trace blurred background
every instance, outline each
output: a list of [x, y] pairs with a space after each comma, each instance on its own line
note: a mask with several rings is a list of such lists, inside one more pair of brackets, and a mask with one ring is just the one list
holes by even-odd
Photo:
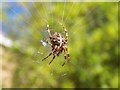
[[[5, 2], [0, 4], [1, 9], [0, 14], [0, 45], [1, 57], [0, 63], [2, 66], [2, 82], [1, 86], [5, 88], [9, 87], [10, 88], [12, 87], [23, 88], [66, 88], [117, 88], [118, 86], [118, 26], [118, 3], [92, 2], [87, 3], [83, 2], [52, 2]], [[61, 25], [62, 24], [67, 28], [69, 36], [68, 44], [68, 48], [70, 55], [70, 61], [62, 67], [64, 60], [64, 53], [57, 57], [55, 59], [49, 66], [48, 62], [52, 59], [52, 55], [44, 61], [40, 61], [51, 51], [51, 47], [44, 42], [48, 37], [46, 26], [48, 24], [50, 25], [51, 33], [58, 32], [63, 33], [63, 29]]]

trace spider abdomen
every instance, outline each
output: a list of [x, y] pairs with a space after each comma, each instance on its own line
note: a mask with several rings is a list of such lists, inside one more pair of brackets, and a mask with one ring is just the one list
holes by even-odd
[[56, 50], [52, 53], [56, 56], [60, 56], [58, 55], [61, 54], [63, 50], [63, 48], [58, 46], [54, 49]]

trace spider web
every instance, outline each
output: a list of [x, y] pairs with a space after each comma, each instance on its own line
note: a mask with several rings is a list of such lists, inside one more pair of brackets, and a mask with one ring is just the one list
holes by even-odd
[[[44, 9], [45, 13], [44, 17], [43, 15], [41, 16], [43, 19], [43, 21], [47, 24], [45, 25], [49, 24], [51, 28], [51, 32], [56, 32], [54, 31], [58, 32], [57, 31], [63, 32], [62, 29], [61, 23], [62, 24], [66, 26], [67, 26], [68, 22], [69, 24], [68, 20], [70, 16], [72, 13], [71, 11], [78, 9], [76, 10], [81, 10], [86, 7], [85, 6], [85, 5], [81, 3], [81, 6], [79, 8], [77, 7], [76, 6], [77, 3], [72, 3], [70, 9], [69, 7], [69, 11], [67, 11], [68, 7], [67, 9], [68, 5], [68, 2], [64, 1], [63, 3], [57, 3], [49, 2], [43, 3], [42, 8]], [[45, 63], [50, 70], [51, 72], [50, 76], [51, 74], [51, 76], [55, 74], [56, 73], [55, 71], [56, 69], [59, 74], [58, 77], [60, 79], [67, 76], [69, 73], [70, 72], [68, 68], [66, 68], [66, 71], [62, 70], [66, 67], [61, 67], [61, 66], [64, 61], [64, 55], [62, 54], [59, 56], [62, 57], [63, 57], [61, 61], [60, 63], [60, 61], [58, 62], [57, 60], [59, 57], [56, 57], [50, 66], [49, 63], [48, 65], [49, 61], [53, 58], [52, 57], [51, 55], [47, 60], [44, 61], [47, 63]], [[69, 46], [69, 42], [73, 41], [72, 40], [72, 37], [70, 37], [70, 33], [72, 33], [74, 35], [80, 31], [77, 31], [81, 29], [82, 30], [86, 25], [86, 24], [84, 25], [80, 22], [84, 19], [83, 18], [89, 17], [89, 16], [93, 11], [94, 13], [95, 8], [92, 9], [87, 13], [83, 16], [85, 17], [81, 17], [81, 20], [78, 22], [74, 24], [74, 26], [70, 26], [72, 27], [68, 29], [69, 36], [68, 37], [69, 39], [68, 44]], [[37, 53], [36, 57], [38, 57], [36, 58], [40, 60], [37, 60], [34, 62], [42, 64], [44, 63], [40, 61], [42, 55], [48, 55], [49, 51], [50, 53], [50, 48], [44, 40], [48, 38], [48, 36], [46, 30], [45, 30], [41, 33], [44, 33], [43, 38], [45, 39], [40, 39], [41, 43], [40, 43], [44, 48], [48, 48], [48, 53], [46, 53], [42, 51], [36, 51]], [[54, 18], [54, 13], [53, 13], [55, 9], [55, 5], [58, 6], [60, 5], [58, 4], [62, 4], [62, 6], [60, 10], [61, 11], [60, 15], [62, 15], [58, 18]], [[72, 63], [72, 60], [67, 63], [67, 64], [72, 66], [70, 67], [72, 67], [76, 66]], [[81, 28], [73, 31], [72, 30], [75, 26], [77, 27], [79, 26]], [[33, 3], [33, 4], [35, 8], [35, 3]], [[39, 10], [36, 11], [39, 12]], [[60, 27], [60, 31], [59, 29]], [[71, 52], [70, 50], [69, 52]], [[69, 51], [69, 48], [68, 49]]]
[[[57, 27], [58, 30], [57, 26], [60, 26], [60, 22], [62, 24], [64, 21], [64, 16], [65, 12], [66, 2], [61, 3], [63, 4], [63, 8], [61, 8], [62, 11], [60, 19], [57, 19], [55, 20], [53, 15], [52, 12], [53, 11], [55, 10], [54, 4], [56, 4], [52, 2], [47, 2], [49, 3], [43, 3], [43, 10], [45, 10], [46, 17], [45, 17], [46, 19], [44, 20], [47, 26], [47, 24], [50, 24], [51, 29], [51, 33], [55, 32]], [[61, 66], [64, 61], [64, 55], [63, 54], [59, 56], [62, 57], [63, 57], [61, 61], [61, 63], [57, 62], [56, 62], [59, 57], [56, 57], [52, 63], [51, 64], [51, 65], [48, 64], [49, 62], [52, 58], [52, 56], [48, 57], [48, 59], [44, 61], [47, 63], [45, 63], [46, 65], [49, 69], [51, 73], [50, 75], [53, 76], [55, 73], [56, 75], [55, 68], [58, 72], [56, 73], [59, 74], [57, 77], [59, 80], [62, 76], [63, 77], [67, 76], [68, 72], [68, 70], [63, 72], [62, 68], [63, 69], [65, 69], [61, 67]], [[36, 51], [37, 53], [33, 56], [37, 59], [34, 59], [34, 62], [37, 63], [41, 64], [44, 62], [42, 61], [41, 63], [42, 58], [41, 57], [43, 54], [48, 55], [49, 52], [51, 52], [50, 50], [51, 46], [50, 48], [49, 46], [45, 41], [46, 38], [47, 40], [48, 36], [46, 31], [48, 30], [42, 30], [43, 36], [44, 36], [43, 39], [40, 39], [40, 45], [42, 45], [45, 49], [49, 49], [48, 50], [47, 54], [43, 53], [43, 51]], [[33, 3], [33, 4], [35, 8], [35, 3]], [[55, 3], [57, 4], [58, 7], [59, 3]], [[62, 30], [62, 25], [61, 28]], [[56, 66], [57, 64], [57, 68]]]
[[[70, 16], [73, 12], [71, 11], [77, 10], [81, 10], [86, 7], [81, 3], [80, 8], [76, 7], [76, 3], [71, 2], [71, 6], [68, 10], [68, 2], [65, 1], [61, 3], [46, 2], [42, 2], [43, 1], [39, 2], [33, 2], [29, 3], [30, 7], [24, 6], [25, 9], [26, 7], [27, 13], [28, 13], [32, 16], [35, 22], [39, 24], [40, 27], [38, 31], [35, 32], [38, 32], [41, 36], [42, 37], [38, 40], [34, 40], [40, 45], [40, 48], [36, 47], [33, 51], [33, 55], [31, 63], [32, 62], [41, 66], [39, 67], [44, 67], [49, 68], [49, 69], [51, 73], [50, 75], [52, 76], [55, 75], [57, 79], [65, 78], [63, 77], [67, 78], [67, 75], [70, 74], [71, 71], [67, 68], [67, 65], [71, 65], [69, 66], [74, 67], [76, 66], [72, 63], [72, 60], [71, 60], [63, 67], [61, 66], [64, 61], [64, 56], [63, 52], [59, 57], [56, 57], [54, 61], [51, 64], [51, 65], [48, 64], [49, 62], [52, 58], [52, 56], [50, 56], [47, 60], [43, 61], [41, 61], [44, 56], [49, 55], [47, 54], [51, 51], [51, 47], [44, 41], [48, 38], [46, 27], [47, 24], [51, 25], [50, 26], [51, 32], [63, 32], [63, 30], [61, 24], [68, 26], [67, 24], [71, 23], [69, 22], [68, 21]], [[88, 16], [93, 12], [95, 8], [94, 8], [88, 12], [84, 17], [81, 17], [81, 20], [79, 22], [75, 22], [74, 26], [71, 25], [71, 27], [66, 27], [68, 31], [69, 34], [68, 39], [69, 37], [68, 44], [68, 48], [71, 41], [72, 43], [72, 37], [69, 35], [72, 34], [77, 35], [75, 34], [79, 33], [79, 30], [82, 30], [85, 26], [86, 24], [84, 25], [81, 23], [82, 18], [90, 17]], [[34, 16], [28, 8], [34, 8], [35, 12], [36, 13], [37, 13], [42, 20], [41, 20], [43, 24], [40, 24]], [[61, 13], [57, 12], [61, 15], [56, 18], [54, 17], [54, 13], [56, 9], [55, 6], [56, 4], [56, 7], [59, 7], [59, 5], [62, 5], [60, 9], [59, 8], [60, 12]], [[29, 20], [29, 17], [26, 21], [27, 16], [29, 14], [26, 15], [19, 16], [26, 20], [23, 22], [27, 25], [31, 26], [31, 24]], [[43, 11], [43, 14], [37, 7], [37, 3], [39, 6], [40, 4]], [[18, 15], [20, 15], [14, 10], [9, 8], [10, 11]], [[73, 27], [78, 27], [78, 26], [81, 28], [73, 31]], [[71, 52], [73, 51], [69, 51], [69, 54]], [[61, 58], [62, 60], [59, 59]], [[21, 29], [20, 27], [19, 29]], [[69, 50], [69, 48], [67, 49]], [[71, 55], [70, 57], [72, 57]], [[56, 75], [57, 73], [57, 77]]]
[[[46, 24], [50, 24], [51, 30], [51, 32], [56, 31], [56, 32], [58, 31], [59, 33], [59, 28], [61, 29], [60, 31], [63, 32], [61, 26], [62, 28], [61, 24], [65, 25], [66, 27], [69, 22], [68, 21], [68, 20], [71, 14], [72, 14], [71, 10], [72, 11], [75, 9], [81, 10], [86, 7], [85, 6], [85, 5], [81, 3], [81, 5], [78, 9], [78, 7], [76, 7], [76, 3], [71, 3], [71, 6], [67, 12], [68, 7], [67, 9], [68, 5], [68, 1], [67, 3], [66, 1], [62, 3], [62, 6], [60, 10], [63, 12], [60, 13], [61, 17], [57, 18], [58, 19], [54, 18], [53, 12], [55, 11], [55, 5], [56, 7], [59, 6], [60, 3], [54, 3], [52, 2], [44, 3], [43, 7], [45, 11], [46, 15], [45, 15], [47, 19], [43, 20], [43, 22], [44, 20]], [[66, 77], [70, 72], [68, 68], [67, 67], [66, 71], [62, 70], [65, 68], [61, 67], [61, 63], [56, 62], [59, 57], [57, 57], [55, 59], [50, 66], [49, 64], [48, 66], [49, 60], [50, 58], [51, 60], [50, 56], [49, 59], [45, 60], [47, 61], [47, 65], [51, 72], [51, 75], [54, 75], [55, 72], [54, 71], [55, 69], [54, 68], [56, 65], [56, 63], [58, 67], [56, 67], [56, 71], [57, 70], [59, 74], [58, 76], [59, 78]], [[79, 22], [75, 23], [73, 27], [71, 26], [70, 30], [68, 29], [69, 36], [68, 37], [69, 39], [68, 44], [69, 46], [69, 42], [72, 42], [72, 38], [74, 38], [70, 36], [70, 32], [71, 33], [74, 35], [75, 35], [86, 26], [87, 25], [85, 25], [81, 23], [82, 19], [80, 19]], [[92, 9], [83, 16], [85, 17], [89, 17], [90, 14], [92, 14], [92, 12], [96, 9], [94, 8]], [[41, 41], [41, 45], [46, 48], [46, 44], [42, 38]], [[80, 26], [80, 29], [78, 29], [74, 31], [71, 30], [76, 26]], [[67, 64], [72, 66], [74, 68], [75, 65], [71, 62], [73, 61], [69, 61]], [[63, 60], [60, 61], [62, 62], [64, 61], [64, 57], [63, 53], [60, 57], [63, 57]], [[47, 35], [44, 36], [47, 37]], [[48, 54], [50, 51], [49, 49], [49, 51]], [[57, 28], [58, 30], [56, 30]], [[71, 52], [70, 50], [69, 52]], [[69, 51], [69, 48], [68, 49]]]

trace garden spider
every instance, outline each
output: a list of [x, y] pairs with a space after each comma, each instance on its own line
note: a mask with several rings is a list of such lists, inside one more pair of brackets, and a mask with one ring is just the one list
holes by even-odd
[[63, 28], [65, 32], [65, 38], [62, 34], [61, 36], [61, 33], [59, 33], [55, 32], [52, 36], [49, 28], [49, 25], [47, 25], [47, 30], [49, 37], [50, 41], [45, 41], [51, 46], [52, 50], [46, 57], [42, 59], [42, 61], [46, 59], [53, 54], [53, 58], [52, 59], [49, 63], [50, 65], [51, 63], [55, 58], [56, 56], [60, 56], [58, 55], [62, 53], [62, 51], [64, 51], [64, 55], [65, 61], [62, 65], [63, 67], [65, 63], [66, 64], [69, 60], [70, 59], [70, 55], [69, 55], [67, 46], [68, 40], [68, 35], [67, 30], [63, 25]]

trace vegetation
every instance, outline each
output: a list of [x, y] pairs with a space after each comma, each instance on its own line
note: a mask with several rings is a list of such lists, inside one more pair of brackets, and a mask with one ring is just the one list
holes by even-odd
[[[12, 75], [11, 82], [11, 86], [7, 86], [3, 80], [3, 87], [14, 87], [25, 88], [30, 87], [30, 88], [34, 87], [41, 88], [74, 88], [78, 87], [83, 88], [117, 88], [118, 86], [118, 45], [118, 3], [103, 3], [98, 2], [90, 3], [70, 3], [66, 2], [62, 3], [42, 3], [35, 3], [3, 3], [2, 5], [4, 6], [2, 16], [3, 14], [3, 25], [5, 25], [5, 28], [3, 28], [3, 31], [7, 30], [6, 36], [13, 41], [13, 46], [9, 48], [3, 46], [3, 56], [4, 62], [11, 63], [13, 64], [6, 64], [3, 69], [3, 71], [5, 67], [13, 68], [12, 67], [14, 63], [13, 71], [10, 74]], [[40, 40], [44, 40], [48, 38], [46, 30], [46, 25], [49, 24], [52, 32], [63, 32], [61, 24], [65, 25], [68, 31], [69, 35], [68, 48], [70, 55], [70, 60], [64, 67], [60, 66], [64, 63], [64, 54], [61, 54], [58, 58], [57, 56], [50, 66], [48, 63], [53, 58], [51, 57], [44, 61], [40, 61], [52, 50], [48, 45], [44, 47], [40, 42]], [[15, 4], [20, 5], [26, 12], [19, 13], [11, 7]], [[6, 12], [14, 14], [11, 16]]]

